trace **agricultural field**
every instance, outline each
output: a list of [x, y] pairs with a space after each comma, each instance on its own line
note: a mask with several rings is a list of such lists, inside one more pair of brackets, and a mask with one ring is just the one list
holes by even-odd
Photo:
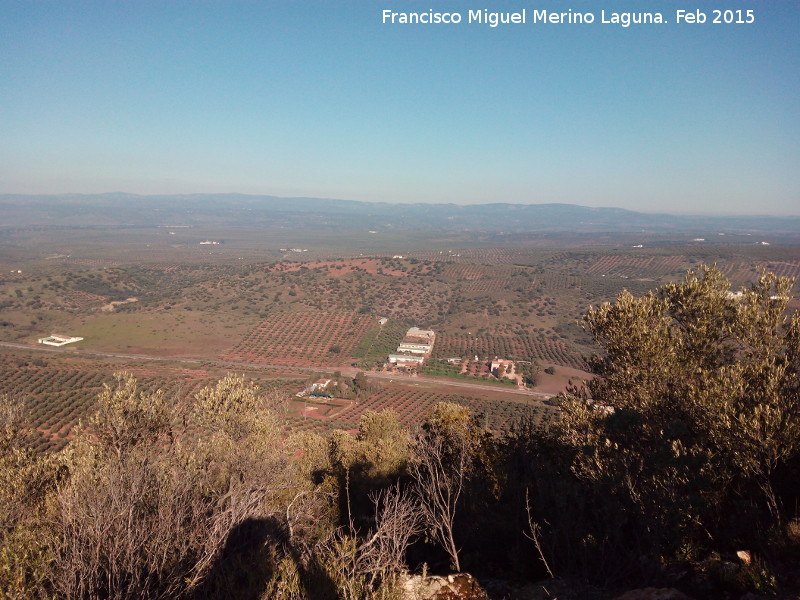
[[422, 260], [429, 260], [460, 264], [503, 265], [522, 265], [537, 264], [543, 255], [550, 254], [538, 247], [465, 247], [456, 249], [440, 250], [416, 251], [410, 252], [409, 256]]
[[355, 347], [377, 320], [373, 316], [351, 312], [298, 312], [294, 313], [277, 313], [261, 323], [224, 355], [225, 360], [255, 364], [268, 364], [314, 366], [345, 366], [352, 362]]
[[[22, 353], [0, 348], [0, 392], [27, 396], [43, 449], [64, 446], [77, 422], [89, 413], [97, 394], [116, 369], [133, 369], [147, 388], [162, 387], [183, 399], [231, 370], [280, 384], [288, 396], [298, 391], [314, 369], [378, 370], [411, 325], [437, 331], [433, 354], [420, 375], [439, 378], [440, 388], [427, 390], [392, 382], [366, 399], [289, 403], [286, 418], [290, 427], [328, 431], [334, 428], [354, 429], [363, 411], [392, 406], [410, 424], [437, 400], [454, 399], [485, 413], [492, 428], [506, 428], [523, 413], [546, 424], [549, 406], [519, 401], [499, 382], [488, 373], [487, 361], [496, 356], [540, 368], [536, 390], [554, 394], [587, 374], [587, 359], [596, 349], [579, 322], [589, 307], [612, 299], [624, 288], [639, 296], [702, 263], [716, 263], [738, 288], [756, 280], [761, 268], [792, 277], [800, 277], [800, 247], [759, 244], [747, 236], [719, 236], [726, 244], [627, 237], [490, 236], [482, 243], [472, 234], [454, 234], [432, 241], [421, 235], [384, 231], [344, 236], [320, 224], [319, 231], [220, 227], [0, 231], [0, 341], [36, 346], [36, 339], [52, 333], [85, 337], [83, 341], [53, 352]], [[144, 365], [121, 354], [204, 362], [182, 367]], [[461, 396], [455, 382], [482, 384]], [[114, 362], [88, 357], [90, 353], [119, 354]], [[220, 245], [199, 245], [205, 239], [222, 240]]]
[[685, 271], [686, 261], [684, 256], [658, 257], [629, 257], [616, 256], [601, 258], [587, 269], [589, 275], [612, 276], [631, 278], [659, 277], [664, 276], [677, 275]]
[[388, 355], [394, 352], [404, 337], [409, 327], [407, 323], [389, 320], [383, 325], [374, 325], [368, 329], [352, 353], [353, 357], [358, 359], [358, 368], [367, 369], [383, 366]]
[[496, 357], [514, 360], [536, 361], [542, 363], [560, 365], [586, 371], [588, 367], [584, 356], [570, 349], [566, 343], [559, 339], [548, 339], [539, 335], [518, 335], [514, 336], [494, 335], [475, 335], [443, 334], [437, 337], [432, 357], [433, 361], [456, 357], [464, 358], [477, 356], [479, 361], [484, 362]]
[[523, 401], [502, 399], [502, 393], [496, 392], [483, 397], [448, 393], [404, 385], [390, 385], [362, 401], [313, 401], [305, 399], [292, 399], [287, 417], [292, 429], [309, 430], [324, 433], [335, 429], [356, 430], [360, 418], [365, 412], [391, 409], [397, 413], [402, 423], [411, 426], [420, 422], [437, 402], [454, 402], [468, 407], [481, 417], [484, 426], [493, 431], [506, 431], [523, 421], [528, 421], [539, 427], [546, 427], [559, 417], [554, 407], [539, 401]]
[[758, 276], [761, 268], [774, 273], [779, 276], [792, 278], [796, 279], [800, 278], [800, 260], [791, 261], [765, 260], [754, 262], [734, 262], [723, 265], [721, 269], [729, 279], [735, 282], [747, 282], [752, 280]]
[[34, 444], [40, 449], [60, 449], [67, 443], [72, 429], [82, 419], [87, 418], [103, 383], [112, 381], [110, 375], [96, 371], [47, 368], [48, 362], [41, 359], [30, 361], [20, 361], [15, 365], [10, 364], [5, 356], [3, 362], [3, 375], [0, 381], [0, 393], [24, 397], [29, 408], [29, 419], [34, 426], [39, 437]]
[[[7, 269], [0, 282], [0, 340], [29, 342], [52, 332], [85, 336], [82, 347], [95, 350], [212, 358], [229, 355], [279, 357], [268, 336], [272, 315], [354, 312], [432, 328], [443, 334], [477, 336], [483, 341], [467, 343], [470, 351], [481, 355], [508, 346], [510, 352], [576, 368], [591, 344], [578, 322], [589, 306], [611, 299], [624, 288], [640, 295], [661, 283], [681, 277], [685, 270], [702, 261], [715, 262], [740, 286], [756, 278], [761, 267], [789, 275], [800, 272], [800, 260], [792, 248], [752, 247], [738, 248], [683, 246], [679, 247], [611, 249], [471, 248], [443, 253], [444, 260], [381, 256], [316, 260], [231, 263], [228, 259], [199, 264], [169, 262], [81, 268], [60, 258], [21, 261], [26, 268], [14, 270], [15, 262], [5, 258]], [[314, 356], [308, 364], [346, 364], [346, 357], [360, 360], [360, 367], [378, 363], [390, 340], [362, 348], [357, 338], [351, 348], [355, 354], [334, 360], [317, 350], [295, 349], [292, 366]], [[338, 341], [307, 338], [308, 343], [341, 347]], [[75, 249], [58, 246], [56, 258]]]
[[0, 394], [22, 399], [28, 412], [28, 417], [38, 436], [35, 446], [41, 450], [61, 449], [71, 437], [72, 429], [92, 414], [97, 396], [102, 390], [104, 384], [113, 384], [113, 373], [123, 369], [135, 374], [142, 389], [147, 390], [163, 389], [168, 396], [178, 399], [189, 398], [202, 387], [214, 381], [220, 376], [220, 372], [201, 369], [175, 368], [161, 368], [155, 369], [134, 364], [111, 363], [66, 355], [21, 353], [0, 348]]
[[[114, 372], [124, 370], [134, 374], [142, 391], [161, 390], [176, 402], [191, 402], [195, 394], [205, 386], [212, 385], [228, 372], [220, 365], [187, 366], [179, 364], [112, 361], [56, 352], [46, 354], [0, 348], [0, 394], [22, 399], [37, 436], [33, 444], [40, 452], [62, 449], [71, 438], [74, 428], [91, 416], [98, 395], [106, 384], [114, 384]], [[355, 430], [364, 411], [390, 408], [397, 411], [404, 423], [412, 428], [437, 401], [453, 401], [469, 406], [485, 417], [486, 426], [498, 430], [508, 428], [521, 419], [527, 419], [544, 427], [557, 416], [552, 407], [523, 397], [513, 398], [491, 389], [464, 396], [445, 392], [446, 386], [405, 382], [380, 381], [376, 391], [363, 400], [332, 398], [296, 398], [295, 394], [310, 382], [326, 374], [318, 372], [298, 372], [292, 375], [278, 370], [249, 368], [237, 371], [253, 381], [263, 390], [287, 399], [279, 415], [284, 421], [287, 431], [309, 430], [325, 433], [337, 428]]]

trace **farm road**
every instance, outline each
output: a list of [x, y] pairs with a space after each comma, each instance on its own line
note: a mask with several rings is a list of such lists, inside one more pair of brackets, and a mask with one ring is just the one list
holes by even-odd
[[[209, 364], [221, 367], [240, 367], [272, 369], [290, 368], [310, 372], [337, 370], [350, 376], [354, 376], [359, 370], [354, 368], [320, 367], [303, 367], [275, 364], [263, 364], [184, 357], [147, 355], [86, 350], [75, 348], [64, 348], [50, 347], [39, 344], [29, 344], [10, 342], [0, 342], [0, 347], [46, 352], [60, 354], [132, 360], [155, 361], [196, 364]], [[524, 389], [497, 387], [482, 384], [420, 376], [406, 376], [388, 373], [379, 373], [364, 371], [365, 376], [372, 378], [395, 380], [402, 383], [428, 383], [442, 386], [462, 388], [483, 391], [495, 391], [509, 394], [529, 396], [542, 400], [546, 400], [554, 396], [551, 394]]]
[[526, 389], [513, 388], [494, 386], [463, 381], [457, 381], [441, 378], [435, 378], [420, 376], [406, 376], [389, 373], [384, 373], [364, 372], [369, 377], [396, 380], [406, 383], [411, 382], [419, 382], [430, 383], [452, 387], [461, 387], [475, 390], [490, 391], [494, 391], [511, 394], [530, 396], [543, 400], [551, 399], [555, 394], [534, 391]]

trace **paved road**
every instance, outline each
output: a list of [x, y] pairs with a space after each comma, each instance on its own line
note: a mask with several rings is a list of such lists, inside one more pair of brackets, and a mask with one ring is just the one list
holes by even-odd
[[[210, 359], [202, 359], [193, 357], [160, 356], [112, 352], [95, 351], [71, 347], [53, 347], [40, 344], [29, 344], [10, 342], [0, 342], [0, 347], [55, 353], [76, 356], [89, 356], [118, 359], [198, 364], [211, 364], [216, 366], [233, 368], [240, 367], [271, 369], [282, 369], [289, 368], [309, 372], [336, 370], [353, 377], [359, 370], [354, 368], [316, 367], [300, 367], [276, 364], [260, 364]], [[510, 394], [527, 396], [541, 400], [552, 398], [552, 394], [523, 389], [490, 386], [464, 381], [454, 381], [450, 379], [419, 376], [410, 376], [387, 373], [382, 373], [365, 371], [366, 377], [394, 380], [404, 383], [430, 383], [450, 387], [464, 388], [479, 391], [495, 391]]]

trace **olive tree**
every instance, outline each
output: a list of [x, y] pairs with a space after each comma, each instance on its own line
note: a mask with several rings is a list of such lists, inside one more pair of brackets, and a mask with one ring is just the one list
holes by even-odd
[[670, 283], [640, 298], [623, 291], [615, 302], [590, 309], [583, 322], [603, 350], [592, 362], [597, 378], [561, 398], [564, 417], [560, 426], [561, 438], [577, 449], [573, 470], [580, 478], [609, 484], [641, 511], [643, 521], [678, 542], [683, 528], [705, 529], [702, 513], [714, 509], [731, 485], [743, 478], [756, 483], [773, 525], [780, 523], [781, 507], [772, 486], [776, 467], [797, 455], [800, 448], [800, 399], [798, 395], [798, 370], [800, 363], [800, 316], [786, 314], [793, 281], [766, 273], [747, 289], [732, 293], [728, 280], [714, 267], [701, 267], [677, 283]]

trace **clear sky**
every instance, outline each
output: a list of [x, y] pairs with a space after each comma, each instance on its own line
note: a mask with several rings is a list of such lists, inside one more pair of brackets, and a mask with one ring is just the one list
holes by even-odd
[[[120, 191], [142, 194], [228, 192], [395, 202], [516, 203], [564, 202], [665, 212], [800, 214], [800, 0], [673, 1], [615, 0], [560, 2], [476, 0], [250, 1], [0, 1], [0, 193], [88, 193]], [[464, 17], [460, 25], [382, 24], [382, 11], [457, 11]], [[602, 11], [660, 11], [669, 23], [623, 26], [600, 23]], [[492, 27], [467, 21], [469, 9], [527, 12], [527, 23]], [[533, 24], [533, 10], [592, 11], [594, 24]], [[754, 10], [752, 24], [711, 24], [714, 9]], [[676, 24], [678, 8], [705, 11], [706, 24]]]

